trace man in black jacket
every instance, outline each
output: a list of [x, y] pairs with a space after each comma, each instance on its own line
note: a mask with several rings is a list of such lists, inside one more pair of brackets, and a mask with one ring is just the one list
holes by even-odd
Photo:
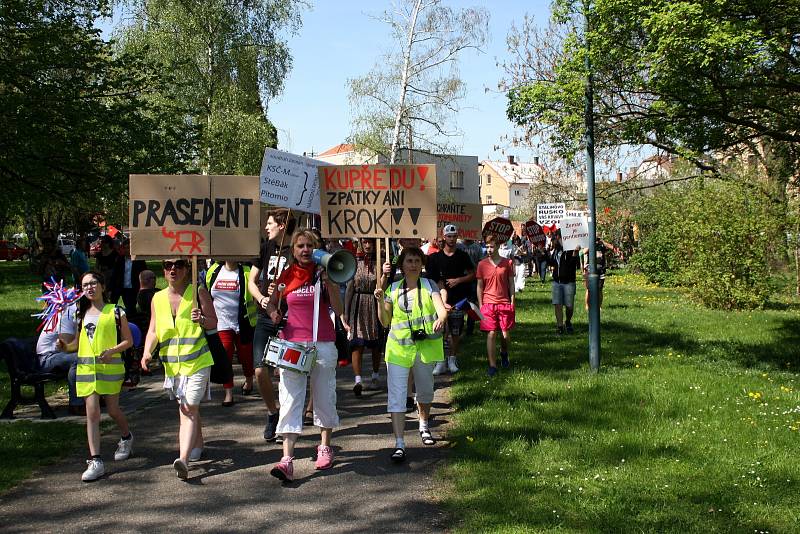
[[[563, 251], [560, 230], [552, 238], [552, 249], [547, 262], [552, 268], [552, 302], [554, 306], [557, 326], [557, 334], [570, 333], [574, 332], [571, 320], [573, 315], [576, 286], [576, 275], [579, 265], [578, 247], [572, 251]], [[566, 307], [566, 321], [562, 323], [563, 319], [562, 307]]]

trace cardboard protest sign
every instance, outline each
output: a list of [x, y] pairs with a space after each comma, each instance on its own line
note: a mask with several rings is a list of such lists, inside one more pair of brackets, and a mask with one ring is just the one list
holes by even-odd
[[260, 173], [260, 196], [261, 202], [305, 212], [320, 214], [319, 182], [317, 178], [317, 167], [323, 165], [330, 165], [325, 162], [285, 152], [270, 148], [266, 148]]
[[546, 241], [546, 237], [543, 230], [542, 226], [533, 220], [529, 220], [524, 224], [525, 231], [531, 243], [535, 245], [544, 245]]
[[459, 235], [462, 239], [481, 240], [481, 228], [483, 213], [482, 205], [478, 204], [452, 203], [437, 203], [437, 231], [436, 235], [441, 235], [441, 231], [447, 224], [455, 224], [459, 231]]
[[321, 233], [325, 238], [358, 237], [386, 237], [409, 238], [435, 235], [437, 222], [436, 199], [436, 165], [361, 165], [357, 166], [324, 166], [318, 168], [320, 187], [321, 213], [322, 224]]
[[216, 258], [251, 258], [258, 255], [260, 243], [259, 184], [257, 176], [156, 175], [131, 175], [129, 183], [129, 223], [131, 234], [131, 255], [139, 257], [212, 256]]
[[537, 204], [537, 215], [536, 222], [542, 226], [550, 226], [554, 224], [559, 225], [560, 221], [565, 217], [566, 208], [565, 207], [565, 203], [543, 203], [541, 204]]
[[564, 218], [561, 222], [561, 232], [563, 249], [567, 251], [572, 250], [579, 246], [581, 248], [588, 248], [590, 243], [589, 236], [589, 226], [587, 217], [581, 217], [577, 218]]
[[482, 231], [482, 235], [484, 236], [492, 234], [496, 235], [505, 241], [511, 238], [514, 230], [511, 221], [502, 217], [497, 217], [492, 219], [485, 224]]

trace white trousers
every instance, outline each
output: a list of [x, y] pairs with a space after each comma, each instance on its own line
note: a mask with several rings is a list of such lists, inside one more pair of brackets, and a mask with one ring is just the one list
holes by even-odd
[[434, 364], [426, 364], [422, 362], [418, 351], [412, 368], [408, 368], [387, 362], [387, 378], [388, 400], [387, 412], [393, 413], [406, 411], [406, 398], [408, 394], [408, 378], [409, 372], [413, 372], [417, 403], [431, 404], [434, 397], [434, 381], [433, 374]]
[[515, 291], [518, 292], [524, 290], [526, 283], [526, 276], [525, 278], [526, 270], [526, 265], [524, 263], [514, 266], [515, 274]]
[[[340, 422], [336, 408], [336, 381], [337, 351], [334, 342], [317, 342], [317, 358], [310, 375], [313, 403], [313, 421], [316, 426], [327, 428], [333, 428], [338, 426]], [[277, 434], [301, 433], [307, 385], [309, 376], [304, 374], [280, 369], [279, 394], [280, 412], [277, 430]], [[302, 343], [307, 346], [312, 343]]]

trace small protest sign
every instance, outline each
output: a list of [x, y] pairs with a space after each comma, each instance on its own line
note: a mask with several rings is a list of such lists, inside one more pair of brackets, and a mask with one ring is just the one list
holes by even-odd
[[582, 210], [565, 210], [565, 212], [564, 217], [569, 218], [589, 217], [588, 216], [588, 211]]
[[524, 224], [525, 231], [531, 243], [536, 246], [540, 245], [544, 245], [546, 241], [546, 237], [543, 228], [536, 221], [530, 220]]
[[536, 222], [542, 226], [550, 226], [554, 224], [559, 225], [560, 221], [565, 217], [565, 203], [547, 203], [537, 204], [537, 215]]
[[462, 239], [481, 240], [481, 228], [483, 213], [482, 205], [478, 204], [452, 203], [437, 203], [437, 235], [441, 235], [441, 231], [443, 227], [449, 224], [455, 224], [459, 231], [459, 235]]
[[436, 199], [436, 165], [361, 165], [357, 166], [319, 166], [322, 235], [327, 238], [358, 237], [386, 237], [409, 238], [435, 235], [437, 222]]
[[562, 245], [564, 250], [573, 250], [577, 247], [584, 248], [588, 248], [590, 243], [589, 236], [589, 230], [588, 219], [585, 217], [579, 217], [577, 218], [564, 218], [561, 222], [561, 229]]
[[513, 225], [508, 219], [501, 217], [497, 217], [487, 222], [483, 227], [482, 234], [484, 237], [488, 235], [495, 235], [506, 241], [511, 238], [513, 231]]
[[141, 258], [197, 255], [221, 258], [251, 258], [258, 255], [260, 225], [257, 176], [158, 175], [131, 175], [129, 183], [129, 223], [131, 234], [131, 255]]
[[265, 151], [260, 174], [260, 198], [262, 203], [318, 214], [320, 213], [319, 184], [317, 166], [331, 165], [325, 162], [273, 149], [268, 147]]

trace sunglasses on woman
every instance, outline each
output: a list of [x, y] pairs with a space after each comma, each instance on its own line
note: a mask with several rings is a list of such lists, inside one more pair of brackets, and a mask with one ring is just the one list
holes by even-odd
[[173, 267], [176, 269], [184, 269], [188, 267], [188, 263], [184, 260], [179, 260], [175, 261], [163, 261], [163, 268], [168, 271], [173, 269]]

